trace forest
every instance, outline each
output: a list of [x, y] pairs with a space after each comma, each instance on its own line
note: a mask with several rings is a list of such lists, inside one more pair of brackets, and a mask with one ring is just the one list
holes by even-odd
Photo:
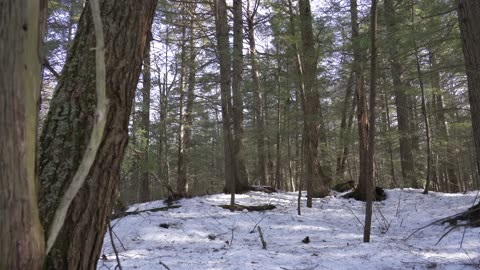
[[[479, 245], [462, 239], [476, 238], [480, 224], [480, 177], [480, 0], [229, 0], [0, 0], [0, 240], [0, 270], [33, 269], [123, 269], [155, 269], [169, 269], [162, 256], [182, 257], [182, 248], [191, 256], [170, 261], [172, 269], [190, 269], [208, 261], [201, 269], [358, 269], [362, 264], [374, 269], [480, 269]], [[341, 253], [356, 254], [370, 248], [374, 251], [414, 249], [404, 256], [392, 252], [379, 264], [370, 264], [370, 252], [346, 262], [357, 266], [349, 268], [337, 262], [317, 264], [325, 252], [334, 257]], [[430, 258], [422, 252], [444, 239], [451, 244], [461, 238], [465, 253], [456, 257]], [[123, 243], [134, 245], [145, 240], [156, 266], [143, 264]], [[283, 247], [273, 253], [251, 255], [250, 238], [260, 241], [259, 249]], [[310, 244], [304, 253], [287, 249], [284, 235], [294, 236], [296, 245]], [[396, 240], [418, 236], [418, 229], [425, 239], [397, 248]], [[360, 245], [349, 251], [327, 244], [336, 240], [347, 246]], [[208, 246], [231, 259], [218, 258], [203, 250]], [[394, 255], [412, 260], [399, 263], [385, 259]], [[294, 254], [290, 261], [274, 259], [277, 254]], [[449, 254], [459, 252], [446, 248], [435, 252]], [[234, 262], [246, 257], [252, 265]], [[330, 232], [322, 241], [318, 239], [324, 230]], [[181, 240], [162, 245], [169, 237]], [[466, 254], [468, 263], [457, 261]], [[192, 249], [187, 236], [196, 241]], [[223, 206], [212, 210], [204, 205]], [[237, 246], [247, 247], [233, 254]], [[132, 235], [129, 226], [139, 230]], [[378, 235], [389, 235], [388, 241]]]

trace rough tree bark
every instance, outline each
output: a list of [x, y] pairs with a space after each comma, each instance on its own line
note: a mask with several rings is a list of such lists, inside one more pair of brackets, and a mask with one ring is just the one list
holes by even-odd
[[458, 8], [458, 15], [460, 24], [461, 36], [461, 40], [464, 54], [466, 71], [468, 82], [468, 87], [473, 133], [477, 164], [477, 168], [480, 172], [480, 46], [477, 45], [480, 44], [480, 2], [477, 0], [457, 0]]
[[397, 112], [398, 124], [398, 128], [400, 135], [400, 153], [402, 173], [403, 180], [405, 184], [408, 184], [412, 187], [419, 187], [417, 177], [415, 172], [414, 149], [413, 137], [411, 128], [412, 115], [411, 117], [410, 98], [405, 91], [404, 83], [402, 80], [402, 71], [403, 69], [398, 58], [399, 50], [399, 38], [397, 37], [398, 27], [396, 12], [394, 6], [394, 0], [385, 0], [384, 3], [385, 14], [389, 15], [385, 17], [386, 21], [387, 36], [390, 43], [388, 47], [388, 52], [390, 60], [390, 67], [395, 95], [395, 101]]
[[251, 1], [247, 0], [247, 29], [249, 45], [249, 53], [253, 86], [252, 90], [254, 95], [254, 103], [256, 130], [257, 152], [257, 174], [259, 179], [260, 185], [266, 185], [267, 183], [265, 148], [265, 130], [263, 116], [263, 95], [259, 79], [257, 57], [254, 26], [254, 22], [260, 0], [256, 0], [252, 8], [251, 5]]
[[350, 0], [351, 14], [352, 39], [353, 47], [353, 53], [354, 57], [353, 62], [353, 69], [355, 76], [355, 97], [357, 104], [357, 122], [359, 138], [359, 153], [360, 171], [358, 184], [354, 192], [355, 198], [362, 200], [366, 200], [367, 194], [367, 174], [368, 162], [367, 164], [368, 156], [368, 124], [367, 107], [366, 92], [363, 71], [363, 55], [359, 37], [358, 12], [357, 0]]
[[329, 191], [326, 179], [322, 179], [320, 176], [322, 170], [318, 158], [318, 147], [320, 122], [318, 118], [320, 102], [318, 90], [314, 86], [317, 67], [317, 62], [316, 51], [314, 47], [311, 9], [309, 0], [299, 0], [299, 10], [303, 60], [301, 64], [303, 79], [301, 95], [303, 100], [304, 131], [304, 152], [306, 169], [304, 174], [305, 182], [307, 185], [307, 207], [312, 207], [312, 197], [323, 197], [328, 195]]
[[[225, 0], [216, 0], [215, 5], [216, 32], [217, 42], [217, 53], [219, 61], [220, 71], [220, 83], [222, 110], [223, 131], [224, 137], [225, 175], [225, 185], [224, 192], [232, 194], [232, 201], [234, 201], [233, 194], [243, 192], [248, 190], [248, 179], [245, 177], [241, 177], [242, 173], [242, 167], [243, 162], [239, 161], [240, 157], [240, 147], [235, 138], [235, 121], [242, 120], [238, 113], [239, 100], [237, 99], [235, 104], [232, 103], [232, 82], [231, 78], [238, 80], [238, 74], [232, 75], [231, 63], [232, 58], [230, 53], [228, 20], [227, 13], [227, 6]], [[241, 58], [241, 49], [238, 51], [240, 45], [234, 46], [235, 55], [234, 60], [238, 61], [238, 54]], [[237, 20], [237, 36], [238, 34], [238, 9], [233, 13]], [[237, 37], [234, 41], [242, 43], [242, 40]], [[236, 72], [241, 74], [237, 62]], [[238, 107], [236, 109], [237, 115], [234, 115], [234, 105]], [[239, 6], [241, 11], [241, 4]], [[236, 127], [238, 128], [238, 122]]]
[[[233, 194], [235, 193], [235, 183], [236, 167], [234, 158], [232, 118], [231, 89], [231, 56], [229, 50], [229, 39], [228, 35], [229, 31], [228, 27], [227, 6], [225, 0], [216, 0], [215, 5], [216, 32], [217, 44], [217, 53], [219, 62], [220, 74], [220, 83], [223, 131], [224, 143], [224, 153], [225, 167], [224, 172], [225, 182], [225, 186], [224, 190]], [[235, 201], [233, 197], [231, 201]]]
[[0, 196], [0, 256], [0, 269], [8, 269], [17, 270], [30, 269], [34, 270], [41, 269], [43, 263], [45, 251], [45, 244], [42, 226], [40, 222], [37, 201], [36, 151], [37, 104], [39, 100], [40, 88], [40, 58], [43, 24], [43, 5], [47, 1], [28, 1], [16, 0], [3, 2], [0, 9], [0, 39], [2, 44], [0, 48], [0, 132]]
[[[118, 184], [120, 167], [128, 137], [128, 123], [134, 95], [142, 63], [147, 34], [150, 28], [157, 1], [153, 0], [144, 1], [142, 6], [130, 1], [115, 0], [104, 0], [101, 5], [102, 22], [104, 26], [107, 77], [107, 94], [110, 104], [105, 133], [94, 164], [90, 171], [86, 182], [73, 201], [69, 209], [66, 221], [47, 259], [46, 269], [95, 269], [106, 228], [108, 216], [111, 212]], [[95, 69], [95, 53], [90, 49], [96, 46], [90, 9], [85, 8], [79, 22], [77, 33], [53, 98], [40, 140], [40, 158], [39, 162], [41, 186], [40, 211], [44, 226], [48, 228], [52, 221], [52, 216], [59, 202], [59, 198], [70, 182], [77, 168], [85, 150], [93, 124], [95, 108]]]
[[243, 74], [243, 21], [242, 0], [233, 0], [233, 39], [232, 62], [232, 97], [233, 95], [232, 104], [232, 115], [234, 134], [234, 150], [236, 165], [236, 193], [248, 190], [248, 177], [245, 162], [242, 154], [244, 145], [243, 140], [244, 135], [243, 124], [244, 117], [243, 112], [244, 107], [243, 104], [242, 78]]

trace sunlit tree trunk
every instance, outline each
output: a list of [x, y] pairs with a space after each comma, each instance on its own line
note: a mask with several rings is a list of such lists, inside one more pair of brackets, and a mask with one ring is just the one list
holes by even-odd
[[[128, 123], [135, 91], [141, 69], [147, 35], [150, 28], [157, 1], [153, 0], [144, 1], [142, 5], [131, 1], [115, 0], [106, 0], [101, 3], [102, 21], [105, 33], [105, 47], [107, 94], [109, 101], [109, 111], [104, 136], [95, 160], [85, 183], [70, 206], [65, 223], [47, 259], [46, 269], [95, 269], [106, 229], [108, 218], [111, 212], [119, 181], [120, 168], [128, 138]], [[94, 121], [96, 100], [95, 88], [95, 52], [90, 48], [95, 48], [95, 37], [90, 8], [85, 8], [79, 22], [76, 35], [50, 107], [40, 140], [39, 164], [41, 185], [40, 211], [44, 227], [49, 228], [60, 197], [70, 182], [81, 160], [90, 136]]]

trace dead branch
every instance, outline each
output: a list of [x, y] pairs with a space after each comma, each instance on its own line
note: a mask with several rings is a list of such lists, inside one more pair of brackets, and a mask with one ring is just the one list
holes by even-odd
[[110, 218], [111, 220], [127, 216], [132, 215], [137, 215], [141, 213], [147, 212], [151, 212], [166, 211], [170, 209], [178, 208], [182, 206], [180, 205], [171, 205], [173, 206], [162, 207], [149, 209], [143, 210], [134, 211], [130, 212], [125, 212], [117, 213], [110, 215]]
[[159, 261], [159, 264], [163, 266], [168, 270], [171, 270], [168, 266], [161, 261]]
[[108, 224], [109, 234], [112, 247], [112, 248], [114, 252], [116, 257], [117, 265], [116, 269], [118, 267], [119, 270], [122, 270], [122, 268], [118, 254], [118, 251], [115, 245], [112, 233], [112, 227], [109, 220]]
[[[238, 204], [235, 204], [234, 210], [237, 211], [241, 211], [245, 210], [252, 211], [261, 211], [272, 210], [276, 208], [275, 206], [270, 204], [255, 206], [246, 206]], [[219, 205], [219, 207], [229, 210], [231, 209], [231, 206], [229, 205]]]
[[262, 245], [262, 249], [267, 249], [267, 244], [264, 239], [263, 232], [262, 234], [261, 228], [262, 227], [258, 226], [258, 230], [260, 238]]

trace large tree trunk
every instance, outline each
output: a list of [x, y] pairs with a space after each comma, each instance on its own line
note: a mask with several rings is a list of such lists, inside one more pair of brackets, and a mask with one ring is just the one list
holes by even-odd
[[40, 13], [42, 1], [24, 1], [17, 0], [3, 2], [0, 11], [0, 39], [2, 43], [0, 47], [0, 108], [0, 175], [0, 269], [18, 270], [29, 269], [41, 269], [44, 260], [45, 244], [43, 232], [39, 217], [37, 202], [36, 151], [37, 103], [39, 99], [40, 87], [40, 46], [42, 38], [43, 18]]
[[[191, 141], [192, 133], [193, 115], [192, 117], [194, 102], [194, 92], [196, 80], [196, 70], [195, 63], [196, 54], [194, 40], [195, 3], [191, 3], [189, 8], [190, 20], [189, 26], [188, 49], [188, 59], [183, 59], [187, 56], [182, 56], [183, 66], [184, 64], [186, 69], [182, 68], [182, 72], [186, 72], [188, 66], [188, 78], [186, 73], [181, 75], [187, 77], [186, 86], [187, 89], [186, 94], [182, 90], [181, 99], [180, 131], [179, 140], [178, 179], [177, 184], [177, 193], [186, 193], [188, 185], [189, 153]], [[183, 45], [182, 50], [187, 50], [187, 48]]]
[[230, 77], [231, 73], [231, 57], [229, 51], [229, 45], [227, 11], [227, 6], [225, 0], [216, 0], [215, 4], [217, 49], [220, 71], [220, 84], [223, 132], [224, 142], [224, 152], [225, 168], [224, 172], [225, 182], [225, 191], [235, 193], [235, 183], [235, 162], [233, 158], [233, 132], [231, 124], [232, 107], [231, 102], [231, 81]]
[[256, 129], [257, 155], [257, 175], [260, 185], [266, 185], [267, 183], [265, 148], [265, 130], [263, 116], [263, 95], [262, 90], [260, 87], [260, 82], [258, 72], [258, 68], [256, 47], [254, 25], [254, 21], [258, 6], [258, 0], [256, 0], [252, 11], [250, 1], [251, 0], [247, 0], [247, 23], [250, 61], [253, 86], [252, 90], [254, 95], [254, 105]]
[[302, 41], [302, 45], [303, 59], [302, 63], [304, 87], [303, 85], [304, 113], [304, 150], [306, 170], [305, 173], [305, 178], [307, 186], [307, 207], [312, 207], [312, 197], [323, 197], [328, 195], [329, 192], [327, 180], [321, 178], [322, 170], [318, 158], [319, 126], [320, 128], [319, 112], [320, 102], [318, 90], [314, 86], [317, 68], [317, 58], [315, 52], [313, 37], [312, 20], [311, 8], [309, 0], [299, 0], [300, 26]]
[[232, 93], [233, 97], [232, 102], [232, 115], [234, 134], [234, 153], [236, 164], [236, 192], [240, 193], [248, 190], [248, 177], [244, 158], [242, 153], [244, 146], [243, 139], [244, 135], [243, 124], [244, 117], [243, 112], [244, 107], [243, 102], [242, 79], [243, 71], [243, 23], [242, 0], [233, 0], [233, 40], [232, 63]]
[[[243, 113], [239, 108], [243, 108], [239, 86], [241, 73], [241, 69], [239, 65], [239, 60], [241, 62], [241, 45], [237, 44], [243, 40], [238, 37], [238, 19], [238, 8], [241, 14], [241, 5], [234, 11], [237, 26], [234, 36], [237, 36], [234, 40], [234, 60], [235, 71], [232, 77], [231, 60], [232, 58], [229, 49], [229, 32], [227, 12], [227, 6], [225, 0], [216, 0], [215, 4], [217, 48], [220, 70], [220, 81], [224, 142], [225, 176], [225, 185], [224, 192], [233, 194], [243, 192], [248, 190], [248, 180], [244, 174], [245, 170], [243, 162], [240, 157], [242, 129]], [[232, 104], [232, 89], [231, 76], [236, 82], [233, 93], [236, 95], [235, 100]], [[235, 5], [239, 5], [235, 0]], [[234, 196], [232, 196], [232, 201], [234, 200]]]
[[[119, 0], [104, 0], [101, 5], [102, 22], [105, 30], [105, 45], [107, 93], [110, 103], [104, 137], [86, 182], [73, 201], [69, 209], [65, 223], [47, 259], [46, 269], [94, 269], [98, 260], [108, 219], [116, 194], [119, 178], [120, 165], [123, 158], [128, 136], [128, 124], [133, 98], [141, 68], [147, 36], [151, 24], [157, 0], [144, 1], [142, 5], [131, 1]], [[46, 229], [51, 225], [53, 214], [65, 189], [69, 184], [81, 160], [94, 123], [95, 101], [95, 55], [91, 48], [96, 47], [90, 8], [85, 8], [81, 17], [77, 33], [52, 101], [40, 140], [40, 176], [42, 191], [40, 201], [40, 210], [43, 223]]]
[[398, 30], [398, 26], [393, 0], [384, 0], [385, 15], [387, 13], [386, 20], [387, 35], [391, 43], [388, 50], [390, 61], [390, 67], [395, 95], [395, 101], [397, 110], [398, 128], [400, 135], [400, 153], [402, 173], [403, 179], [405, 184], [408, 184], [412, 187], [419, 187], [415, 171], [414, 152], [414, 145], [411, 127], [412, 120], [410, 102], [410, 98], [405, 91], [404, 83], [402, 81], [402, 67], [398, 58], [399, 44], [397, 34]]
[[367, 162], [368, 166], [367, 170], [366, 189], [367, 194], [366, 201], [366, 208], [364, 232], [363, 242], [370, 242], [371, 223], [372, 221], [373, 203], [372, 203], [374, 195], [375, 187], [374, 161], [375, 153], [376, 116], [375, 112], [376, 104], [376, 89], [377, 67], [377, 0], [372, 0], [371, 9], [371, 25], [370, 29], [371, 37], [370, 82], [369, 105], [368, 141], [368, 153]]
[[181, 10], [182, 16], [182, 24], [181, 29], [182, 33], [180, 43], [181, 41], [180, 50], [180, 73], [179, 90], [180, 94], [179, 109], [180, 114], [179, 117], [178, 145], [177, 179], [176, 192], [180, 194], [186, 193], [187, 189], [187, 174], [186, 167], [185, 136], [185, 124], [186, 106], [185, 102], [186, 90], [186, 80], [187, 66], [186, 57], [187, 51], [186, 42], [187, 44], [186, 37], [187, 26], [186, 23], [186, 8], [183, 6]]
[[473, 132], [477, 161], [477, 167], [480, 172], [480, 46], [477, 45], [480, 44], [480, 2], [477, 0], [458, 0], [458, 14], [459, 18], [462, 42], [465, 61], [466, 72], [468, 81], [468, 88]]
[[368, 157], [368, 124], [367, 109], [366, 92], [363, 74], [363, 55], [359, 36], [358, 13], [357, 0], [351, 0], [350, 2], [352, 34], [353, 54], [354, 56], [352, 69], [353, 69], [355, 76], [355, 97], [357, 104], [357, 116], [359, 140], [359, 165], [360, 169], [358, 185], [355, 190], [356, 197], [361, 200], [366, 200], [367, 192], [367, 169], [368, 165], [367, 161]]

